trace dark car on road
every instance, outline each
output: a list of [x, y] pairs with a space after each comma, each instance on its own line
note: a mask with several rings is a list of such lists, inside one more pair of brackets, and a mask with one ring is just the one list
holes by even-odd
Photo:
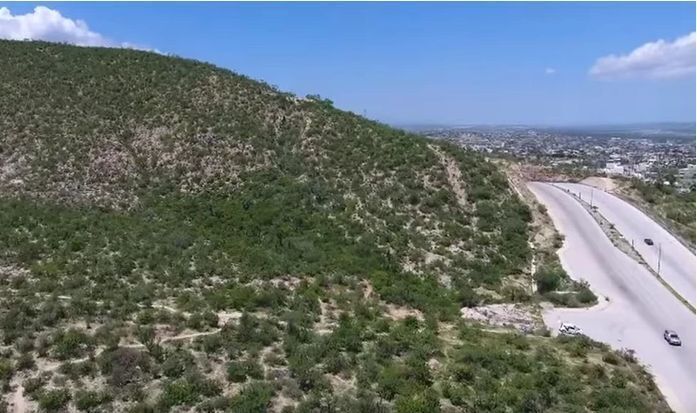
[[649, 238], [645, 238], [644, 241], [647, 245], [651, 246], [655, 244], [654, 243], [653, 240]]
[[664, 333], [664, 339], [671, 345], [677, 346], [681, 346], [681, 340], [677, 333], [675, 331], [669, 330], [665, 330]]

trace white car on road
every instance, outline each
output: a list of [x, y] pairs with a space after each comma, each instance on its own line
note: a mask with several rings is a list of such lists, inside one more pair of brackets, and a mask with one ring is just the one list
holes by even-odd
[[677, 346], [681, 346], [682, 344], [681, 340], [679, 336], [675, 331], [669, 330], [665, 330], [664, 333], [664, 338], [670, 345]]
[[582, 330], [577, 326], [575, 324], [569, 323], [563, 323], [560, 325], [559, 332], [563, 335], [576, 336], [582, 334]]

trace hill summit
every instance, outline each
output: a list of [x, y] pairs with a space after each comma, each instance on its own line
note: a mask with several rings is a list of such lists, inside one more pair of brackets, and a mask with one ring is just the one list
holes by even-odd
[[[222, 244], [237, 238], [236, 248], [226, 253], [236, 266], [246, 261], [258, 276], [260, 262], [274, 275], [317, 264], [329, 271], [349, 269], [335, 260], [358, 261], [371, 256], [389, 270], [439, 275], [441, 284], [495, 285], [505, 276], [519, 272], [527, 263], [527, 208], [512, 195], [504, 176], [481, 157], [411, 135], [333, 108], [330, 102], [317, 97], [299, 98], [211, 65], [131, 50], [71, 47], [42, 43], [1, 42], [2, 95], [0, 105], [2, 135], [0, 186], [2, 194], [46, 200], [43, 207], [84, 208], [98, 215], [143, 220], [152, 225], [169, 225], [190, 251], [216, 240], [199, 232], [205, 225], [220, 233]], [[94, 245], [88, 234], [78, 233], [86, 245]], [[121, 259], [138, 263], [140, 259], [120, 253]], [[345, 253], [328, 253], [329, 244]], [[358, 273], [376, 270], [368, 265]], [[356, 247], [372, 251], [357, 254]]]

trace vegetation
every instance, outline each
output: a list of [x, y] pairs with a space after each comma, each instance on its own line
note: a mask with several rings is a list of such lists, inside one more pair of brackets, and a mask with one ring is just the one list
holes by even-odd
[[539, 267], [534, 276], [537, 287], [537, 291], [545, 298], [555, 304], [570, 307], [578, 307], [585, 306], [597, 303], [597, 296], [591, 291], [587, 282], [576, 283], [571, 280], [561, 266], [557, 265]]
[[[689, 191], [685, 192], [680, 192], [673, 186], [663, 184], [663, 178], [660, 178], [655, 184], [647, 183], [637, 179], [630, 180], [630, 184], [627, 191], [631, 197], [637, 200], [655, 216], [657, 216], [681, 237], [694, 247], [695, 243], [695, 227], [696, 223], [695, 214], [695, 203], [696, 195], [694, 187]], [[667, 181], [671, 182], [676, 179], [674, 177]]]
[[[557, 251], [562, 247], [564, 238], [556, 229], [544, 205], [539, 203], [536, 197], [527, 186], [527, 180], [531, 178], [530, 165], [499, 159], [495, 161], [507, 175], [509, 180], [521, 196], [521, 200], [529, 207], [531, 216], [530, 233], [530, 239], [534, 252], [531, 268], [534, 268], [534, 273], [530, 275], [536, 286], [535, 298], [548, 301], [561, 306], [574, 307], [589, 306], [597, 303], [597, 297], [590, 289], [588, 283], [582, 280], [578, 281], [571, 279], [562, 266]], [[525, 296], [514, 290], [509, 290], [511, 301], [524, 301]]]
[[[0, 365], [5, 397], [20, 383], [31, 405], [44, 410], [127, 411], [335, 412], [528, 411], [619, 410], [631, 397], [633, 411], [666, 411], [665, 403], [642, 367], [587, 339], [559, 339], [509, 332], [493, 333], [458, 319], [460, 306], [510, 301], [511, 280], [520, 277], [530, 265], [529, 232], [531, 212], [516, 196], [497, 167], [480, 156], [443, 143], [432, 142], [338, 110], [322, 97], [297, 98], [264, 84], [206, 64], [137, 51], [74, 47], [37, 42], [0, 42], [0, 227], [0, 338], [4, 346]], [[549, 295], [559, 283], [554, 274], [541, 272], [535, 281]]]

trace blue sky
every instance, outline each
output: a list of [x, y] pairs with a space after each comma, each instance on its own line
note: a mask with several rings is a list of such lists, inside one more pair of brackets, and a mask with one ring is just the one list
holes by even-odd
[[[64, 19], [83, 20], [91, 31], [112, 42], [124, 42], [213, 63], [301, 95], [316, 93], [333, 100], [336, 106], [390, 123], [407, 124], [438, 123], [452, 124], [481, 123], [580, 124], [695, 120], [694, 36], [680, 49], [671, 42], [695, 32], [695, 3], [239, 3], [1, 3], [14, 18], [31, 13], [40, 4], [61, 13]], [[612, 55], [619, 57], [599, 64], [598, 75], [590, 72], [599, 59]], [[641, 46], [661, 39], [666, 42], [647, 46], [634, 56], [626, 56]], [[674, 68], [679, 59], [691, 66]]]

